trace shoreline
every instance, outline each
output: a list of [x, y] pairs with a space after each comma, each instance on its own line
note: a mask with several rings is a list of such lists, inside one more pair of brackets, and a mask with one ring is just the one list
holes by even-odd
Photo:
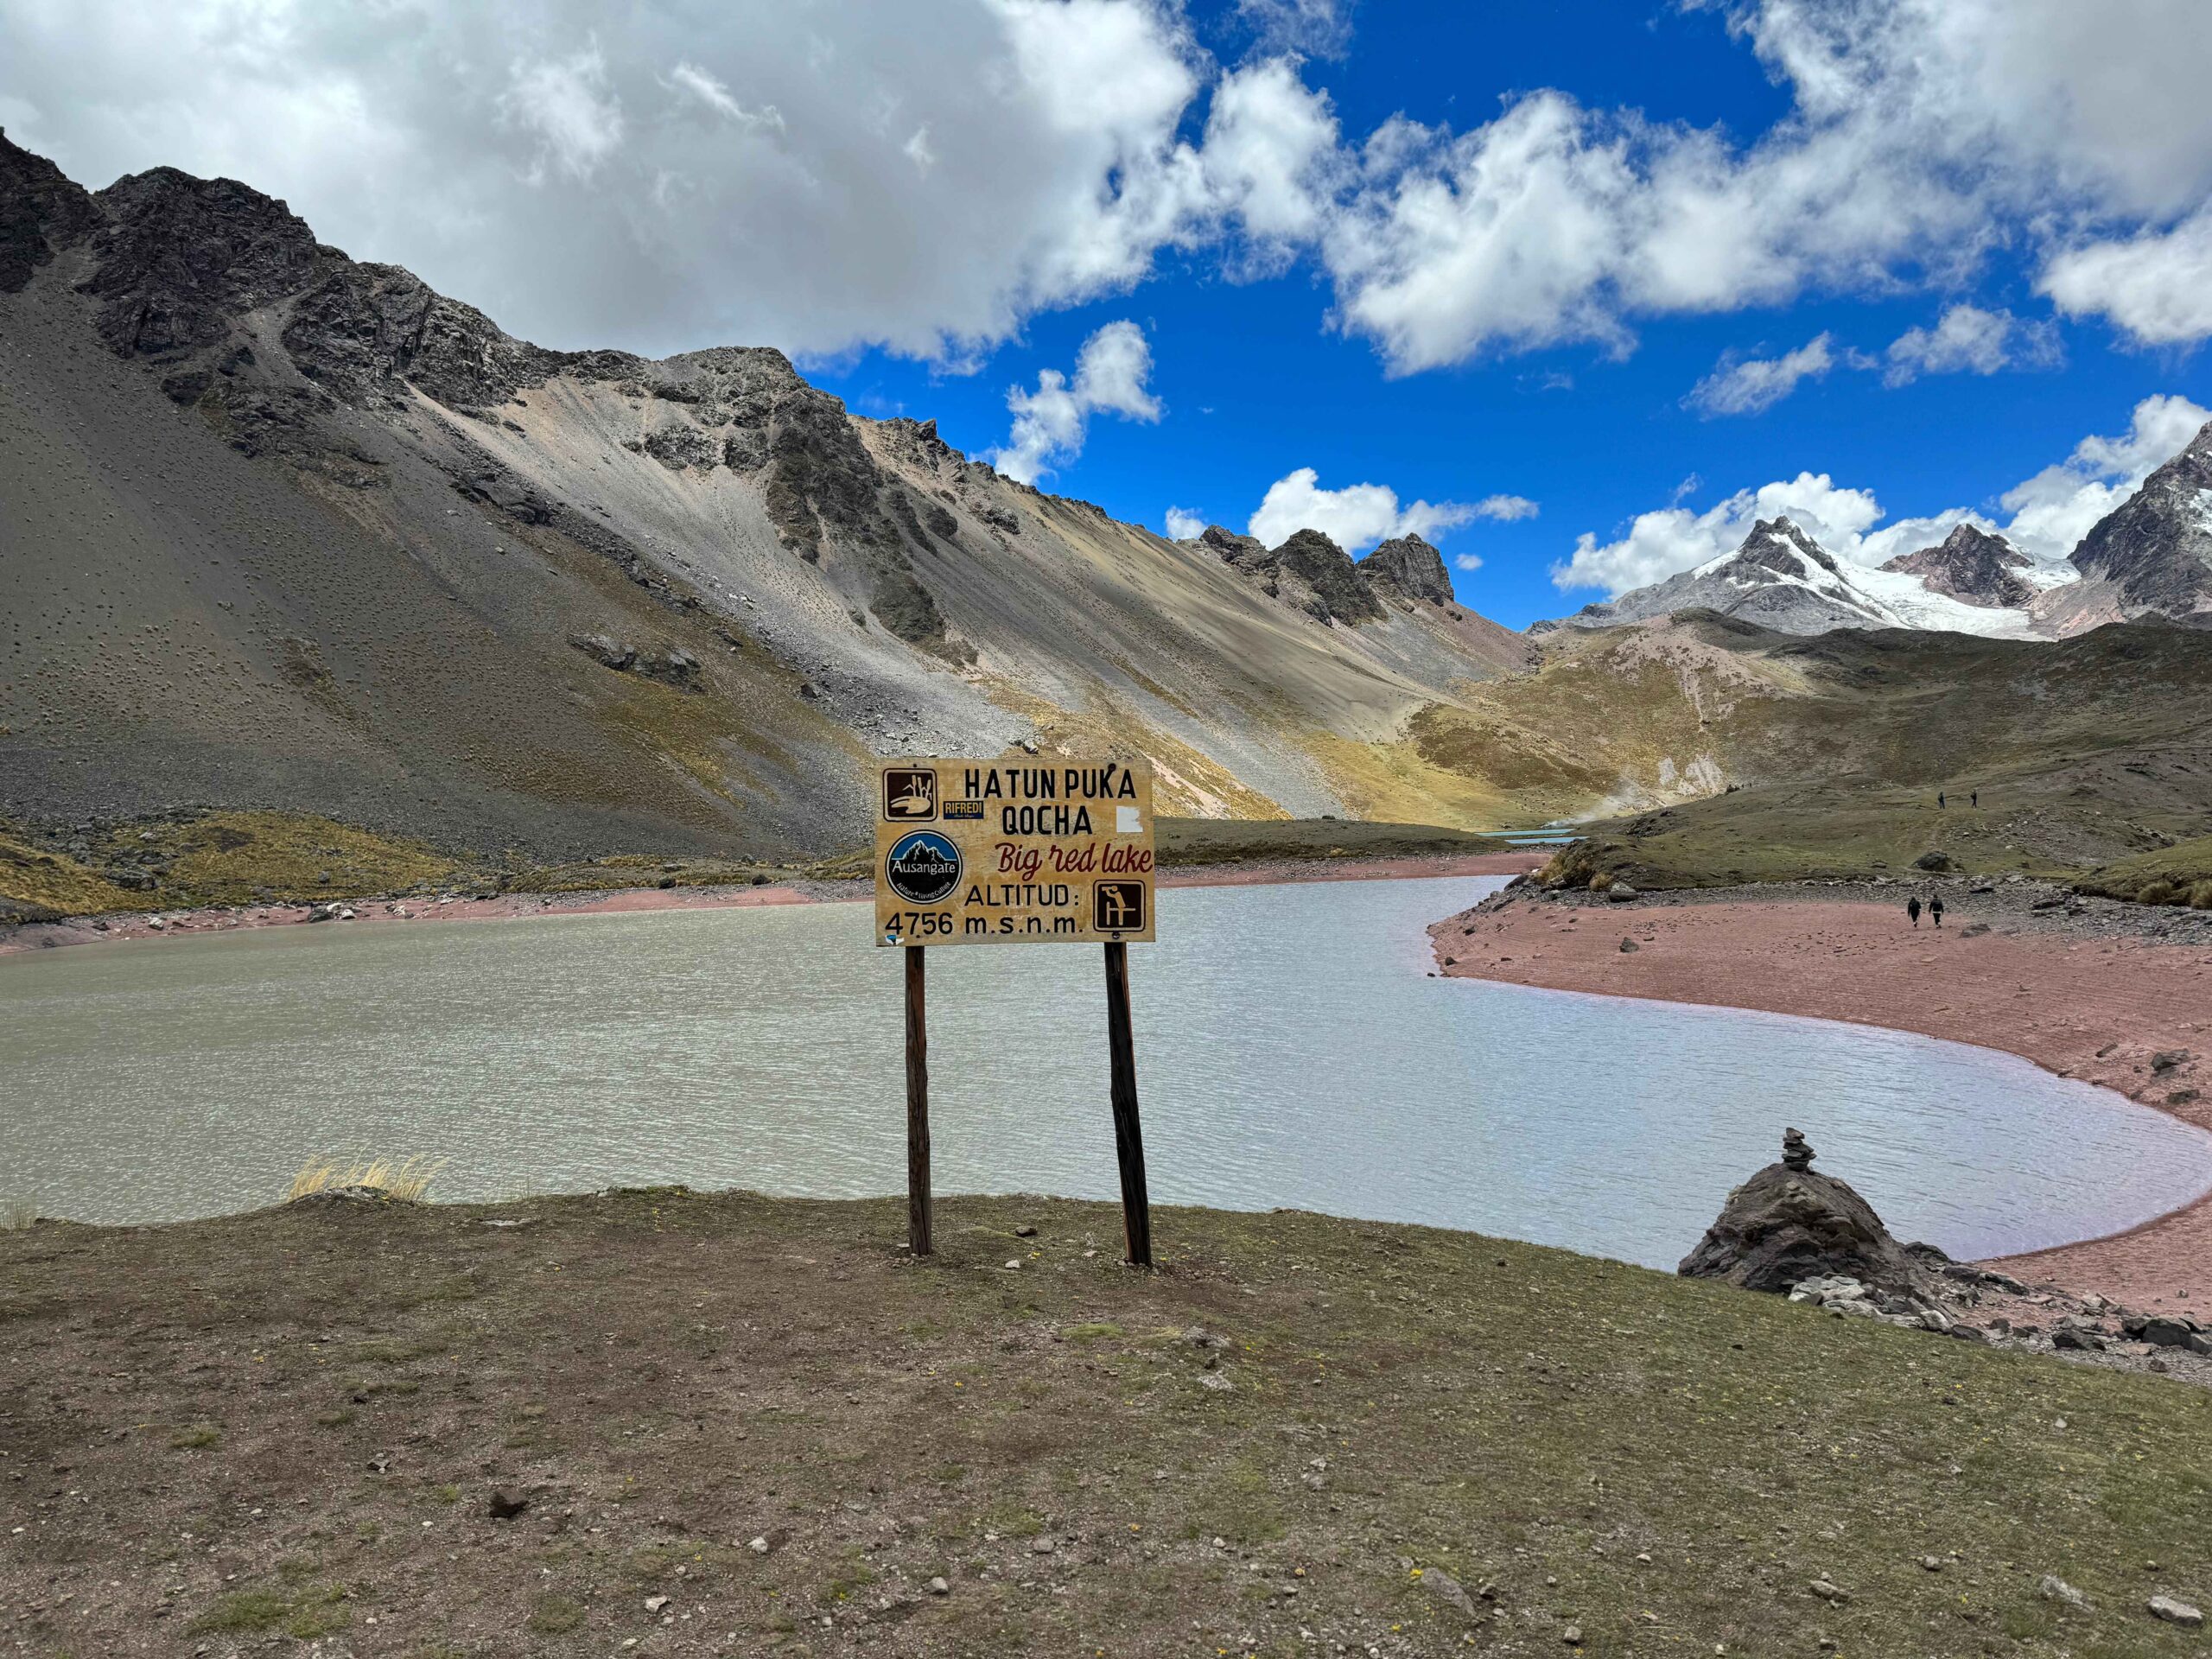
[[[209, 934], [310, 924], [328, 904], [353, 913], [339, 925], [495, 920], [696, 909], [748, 908], [798, 904], [865, 902], [872, 897], [872, 883], [859, 878], [847, 880], [801, 880], [759, 885], [621, 887], [553, 893], [516, 892], [490, 896], [447, 894], [127, 912], [0, 926], [0, 957], [69, 946]], [[1547, 853], [1529, 852], [1232, 862], [1162, 868], [1155, 885], [1168, 888], [1528, 874], [1542, 868]]]
[[[2202, 1128], [2212, 1131], [2212, 934], [2192, 925], [2178, 941], [2161, 912], [2061, 901], [2036, 883], [1946, 891], [1949, 925], [1912, 929], [1898, 910], [1902, 892], [1847, 884], [1646, 895], [1628, 905], [1519, 887], [1429, 928], [1440, 974], [1546, 988], [1777, 1013], [1897, 1029], [2015, 1054], [2057, 1076], [2089, 1083]], [[2212, 1192], [2124, 1230], [1993, 1261], [2006, 1274], [2136, 1305], [2212, 1319]]]

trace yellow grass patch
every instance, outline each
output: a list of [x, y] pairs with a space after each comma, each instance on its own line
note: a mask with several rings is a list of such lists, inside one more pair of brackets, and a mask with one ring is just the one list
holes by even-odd
[[389, 1202], [422, 1202], [435, 1176], [444, 1167], [445, 1161], [411, 1157], [399, 1162], [382, 1158], [366, 1161], [311, 1160], [295, 1175], [285, 1201], [292, 1202], [321, 1192], [354, 1187], [373, 1189]]
[[88, 914], [141, 908], [147, 901], [103, 878], [95, 871], [63, 855], [45, 852], [31, 843], [0, 832], [0, 899], [65, 914]]

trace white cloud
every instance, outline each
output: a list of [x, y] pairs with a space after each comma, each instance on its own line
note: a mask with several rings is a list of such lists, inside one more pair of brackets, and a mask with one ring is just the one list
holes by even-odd
[[1700, 380], [1684, 400], [1685, 405], [1709, 418], [1718, 416], [1756, 414], [1788, 397], [1803, 378], [1824, 377], [1834, 364], [1831, 335], [1824, 333], [1797, 349], [1771, 359], [1723, 358], [1712, 374]]
[[993, 453], [990, 458], [1000, 472], [1027, 484], [1081, 454], [1090, 415], [1103, 412], [1143, 422], [1157, 421], [1162, 410], [1146, 385], [1151, 369], [1151, 350], [1140, 327], [1125, 319], [1104, 325], [1088, 338], [1080, 350], [1073, 381], [1056, 369], [1041, 370], [1035, 391], [1013, 387], [1007, 400], [1014, 417], [1007, 445]]
[[1567, 341], [1625, 352], [1641, 319], [1961, 280], [1995, 246], [2030, 249], [2063, 312], [2105, 315], [2145, 342], [2190, 340], [2212, 331], [2212, 35], [2195, 0], [1709, 0], [1789, 98], [1786, 113], [1748, 141], [1535, 88], [1464, 130], [1399, 117], [1347, 135], [1314, 66], [1346, 38], [1341, 0], [1246, 0], [1261, 55], [1228, 70], [1199, 48], [1178, 0], [855, 0], [840, 7], [629, 8], [620, 34], [593, 35], [604, 10], [582, 0], [409, 7], [334, 7], [308, 0], [174, 0], [151, 30], [140, 0], [0, 6], [0, 103], [29, 116], [14, 133], [92, 184], [160, 163], [242, 178], [288, 200], [327, 238], [365, 257], [395, 260], [544, 343], [666, 351], [737, 341], [829, 354], [869, 344], [942, 361], [970, 362], [1040, 311], [1096, 300], [1145, 280], [1166, 250], [1212, 254], [1238, 275], [1311, 257], [1333, 291], [1332, 326], [1371, 342], [1395, 373]]
[[971, 361], [1039, 312], [1098, 298], [1144, 278], [1161, 248], [1194, 246], [1212, 224], [1209, 182], [1185, 125], [1218, 76], [1166, 0], [855, 0], [839, 6], [681, 7], [657, 0], [626, 9], [618, 31], [590, 0], [347, 7], [311, 0], [169, 0], [155, 30], [140, 0], [81, 0], [81, 4], [0, 6], [0, 96], [34, 99], [40, 118], [8, 129], [90, 185], [161, 164], [241, 179], [286, 200], [326, 238], [362, 258], [398, 262], [524, 336], [554, 346], [613, 346], [659, 353], [732, 342], [829, 355], [870, 344], [943, 361]]
[[2212, 209], [2205, 209], [2183, 220], [2170, 232], [2094, 243], [2057, 254], [2045, 269], [2040, 288], [2068, 315], [2101, 314], [2145, 345], [2190, 344], [2212, 336]]
[[1166, 510], [1165, 519], [1166, 537], [1171, 540], [1182, 541], [1196, 538], [1208, 526], [1208, 521], [1203, 512], [1171, 505]]
[[1453, 562], [1455, 568], [1465, 572], [1473, 572], [1480, 569], [1484, 563], [1479, 556], [1471, 553], [1462, 553], [1456, 556]]
[[1476, 516], [1476, 509], [1467, 505], [1417, 500], [1402, 507], [1396, 492], [1386, 486], [1363, 482], [1337, 490], [1320, 488], [1315, 468], [1302, 467], [1273, 483], [1248, 524], [1248, 533], [1273, 548], [1302, 528], [1319, 530], [1348, 552], [1357, 552], [1389, 538], [1419, 534], [1428, 539]]
[[670, 82], [727, 119], [742, 125], [768, 127], [781, 130], [785, 124], [779, 111], [772, 104], [756, 111], [747, 111], [731, 93], [727, 85], [704, 69], [687, 61], [678, 62], [670, 73]]
[[1968, 372], [1986, 377], [2009, 366], [2044, 367], [2055, 365], [2061, 352], [2055, 327], [2047, 322], [2017, 318], [2008, 310], [1987, 310], [1963, 302], [1947, 308], [1933, 328], [1916, 327], [1901, 335], [1887, 348], [1885, 382], [1894, 387], [1923, 375]]
[[1528, 498], [1510, 494], [1495, 494], [1473, 504], [1470, 515], [1472, 518], [1506, 521], [1521, 520], [1537, 517], [1541, 510], [1538, 503]]
[[1254, 30], [1262, 50], [1275, 54], [1295, 54], [1324, 58], [1341, 56], [1350, 45], [1352, 31], [1353, 0], [1237, 0], [1236, 16]]
[[1325, 96], [1306, 88], [1292, 62], [1275, 59], [1227, 75], [1213, 93], [1202, 151], [1206, 196], [1211, 211], [1234, 217], [1254, 242], [1280, 256], [1316, 236], [1329, 208], [1334, 182], [1344, 164], [1338, 150], [1338, 128]]
[[532, 178], [543, 178], [543, 161], [550, 156], [573, 179], [586, 180], [621, 143], [625, 124], [620, 100], [611, 89], [603, 57], [596, 42], [565, 59], [514, 62], [508, 88], [499, 101], [502, 114], [516, 124], [536, 134], [543, 148]]
[[1838, 486], [1828, 474], [1807, 474], [1733, 494], [1701, 514], [1677, 505], [1639, 514], [1619, 539], [1602, 544], [1588, 531], [1579, 538], [1572, 558], [1553, 568], [1554, 584], [1561, 588], [1601, 588], [1612, 597], [1736, 550], [1756, 521], [1786, 513], [1838, 558], [1870, 567], [1940, 540], [1961, 521], [2002, 531], [2021, 550], [2046, 562], [2063, 560], [2096, 522], [2130, 497], [2150, 473], [2184, 448], [2212, 413], [2180, 396], [2156, 396], [2137, 404], [2126, 435], [2085, 437], [2065, 461], [2045, 469], [1998, 498], [2006, 518], [1960, 507], [1875, 527], [1885, 515], [1872, 491]]

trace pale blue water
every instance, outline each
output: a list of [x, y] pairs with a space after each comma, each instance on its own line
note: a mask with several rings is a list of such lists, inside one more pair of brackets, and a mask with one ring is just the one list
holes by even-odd
[[[1830, 1022], [1430, 979], [1425, 927], [1497, 885], [1483, 879], [1171, 890], [1160, 895], [1160, 942], [1130, 950], [1144, 1127], [1154, 1201], [1310, 1210], [1485, 1230], [1667, 1267], [1689, 1249], [1734, 1183], [1774, 1157], [1791, 1123], [1904, 1235], [1969, 1257], [2056, 1243], [2145, 1220], [2212, 1187], [2212, 1138], [2114, 1096], [1990, 1052]], [[464, 924], [360, 924], [81, 947], [0, 960], [0, 1198], [89, 1221], [178, 1219], [276, 1200], [303, 1160], [328, 1154], [419, 1154], [449, 1160], [435, 1195], [455, 1199], [660, 1181], [830, 1197], [904, 1190], [900, 960], [871, 944], [868, 908], [845, 905]], [[1115, 1197], [1099, 950], [1046, 945], [934, 950], [928, 959], [937, 1187]]]

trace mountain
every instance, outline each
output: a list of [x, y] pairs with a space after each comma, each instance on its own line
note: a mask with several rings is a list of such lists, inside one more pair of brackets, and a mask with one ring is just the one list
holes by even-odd
[[1789, 633], [1813, 634], [1845, 627], [1902, 627], [1944, 630], [1995, 638], [2065, 638], [2111, 622], [2145, 620], [2212, 630], [2212, 423], [2092, 529], [2062, 565], [2040, 563], [1997, 534], [1962, 522], [1940, 543], [1892, 558], [1875, 570], [1840, 562], [1787, 518], [1759, 521], [1736, 552], [1529, 631], [1538, 635], [1562, 626], [1605, 627], [1703, 608]]
[[780, 855], [847, 847], [861, 837], [870, 758], [882, 753], [1132, 748], [1154, 760], [1163, 811], [1253, 817], [1364, 811], [1407, 752], [1413, 718], [1530, 660], [1530, 644], [1452, 602], [1435, 550], [1408, 541], [1357, 564], [1316, 531], [1277, 546], [1169, 542], [1076, 499], [1041, 493], [955, 451], [928, 421], [859, 419], [771, 348], [726, 347], [665, 358], [538, 347], [397, 266], [360, 262], [323, 243], [285, 205], [240, 183], [156, 168], [90, 193], [0, 136], [0, 816], [48, 822], [130, 817], [194, 804], [319, 813], [381, 831], [549, 859], [622, 851]]
[[1530, 821], [1634, 818], [1594, 833], [1604, 863], [1640, 886], [1847, 874], [1908, 878], [1919, 856], [1940, 849], [1968, 869], [2058, 874], [2182, 848], [2212, 822], [2212, 656], [2201, 635], [2164, 621], [2106, 626], [2063, 639], [1992, 639], [1927, 630], [1833, 630], [1810, 637], [1694, 611], [1607, 629], [1560, 628], [1545, 638], [1539, 668], [1471, 688], [1461, 703], [1424, 710], [1412, 727], [1423, 786], [1441, 801], [1507, 803]]
[[2212, 628], [2212, 424], [2207, 424], [2183, 451], [2152, 474], [2135, 494], [2093, 527], [2070, 556], [2083, 578], [2076, 588], [2052, 596], [2051, 625], [2069, 630], [2119, 619], [2157, 614], [2193, 627]]
[[2024, 637], [2032, 626], [2025, 609], [1993, 607], [1982, 600], [1962, 601], [1915, 572], [1845, 565], [1787, 517], [1758, 521], [1736, 551], [1608, 601], [1592, 605], [1558, 624], [1538, 624], [1539, 630], [1557, 626], [1606, 627], [1702, 609], [1789, 634], [1817, 634], [1840, 628], [1921, 628], [1999, 637]]
[[1960, 523], [1942, 543], [1895, 557], [1879, 567], [1883, 571], [1918, 576], [1930, 591], [1986, 608], [2017, 609], [2025, 608], [2042, 589], [2022, 576], [2020, 572], [2034, 569], [2034, 562], [1999, 535], [1986, 532], [1969, 523]]

